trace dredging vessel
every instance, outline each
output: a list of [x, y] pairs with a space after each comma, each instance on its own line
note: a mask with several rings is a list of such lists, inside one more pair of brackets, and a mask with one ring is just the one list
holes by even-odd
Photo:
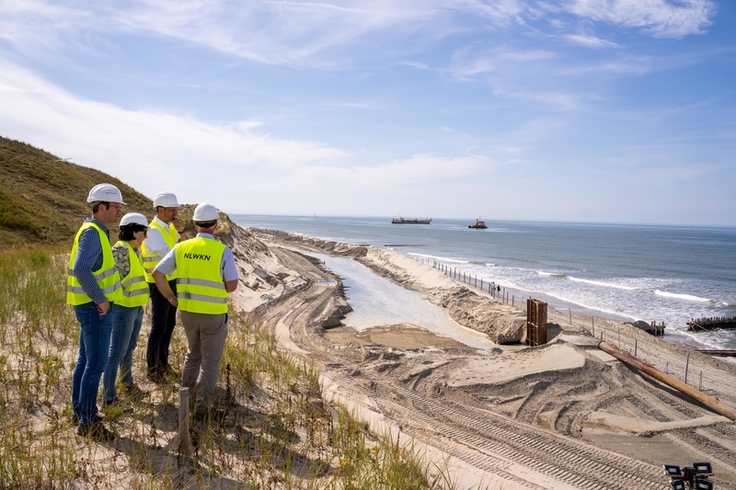
[[398, 217], [393, 219], [392, 218], [392, 223], [395, 224], [430, 224], [432, 220], [432, 219], [428, 218], [423, 220], [417, 219], [406, 219], [401, 216]]

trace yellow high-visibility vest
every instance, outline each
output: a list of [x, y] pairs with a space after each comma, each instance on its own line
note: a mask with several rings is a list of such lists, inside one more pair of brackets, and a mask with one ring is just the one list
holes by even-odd
[[[143, 262], [145, 279], [150, 283], [155, 283], [152, 273], [155, 268], [163, 257], [159, 258], [156, 253], [147, 249], [145, 239], [141, 247], [141, 257]], [[165, 242], [168, 246], [171, 251], [179, 240], [179, 235], [172, 222], [166, 228], [162, 227], [155, 218], [149, 223], [149, 229], [154, 228], [159, 230]], [[167, 275], [166, 278], [169, 281], [175, 279], [177, 276], [176, 272], [171, 275]]]
[[177, 294], [179, 309], [186, 312], [206, 314], [220, 314], [227, 313], [227, 293], [221, 271], [222, 259], [226, 246], [211, 238], [197, 237], [180, 243], [175, 248], [175, 254], [177, 274]]
[[110, 302], [117, 302], [122, 296], [122, 288], [120, 281], [119, 274], [116, 269], [111, 247], [107, 234], [94, 222], [85, 222], [80, 228], [75, 237], [71, 253], [68, 267], [67, 284], [67, 295], [66, 300], [67, 304], [76, 306], [88, 303], [93, 300], [85, 293], [73, 272], [74, 264], [78, 250], [80, 236], [85, 230], [92, 228], [96, 230], [99, 236], [102, 252], [103, 261], [100, 269], [92, 272], [99, 286], [105, 295], [106, 299]]
[[130, 268], [129, 274], [122, 278], [121, 283], [123, 290], [122, 298], [116, 302], [117, 305], [131, 308], [145, 305], [149, 298], [149, 287], [144, 275], [144, 269], [141, 260], [131, 245], [125, 241], [120, 241], [127, 247], [129, 256]]

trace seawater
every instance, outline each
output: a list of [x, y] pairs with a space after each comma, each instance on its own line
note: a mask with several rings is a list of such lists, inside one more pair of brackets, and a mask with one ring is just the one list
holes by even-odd
[[392, 249], [420, 260], [432, 262], [501, 286], [518, 294], [518, 299], [529, 296], [545, 301], [555, 308], [629, 321], [637, 320], [665, 322], [668, 340], [699, 348], [736, 349], [736, 331], [688, 332], [686, 322], [693, 318], [736, 316], [736, 228], [680, 226], [560, 223], [486, 220], [487, 230], [470, 229], [466, 226], [475, 220], [434, 219], [430, 225], [396, 225], [388, 218], [317, 217], [234, 215], [232, 220], [244, 227], [267, 228], [332, 240]]
[[444, 310], [430, 303], [420, 294], [397, 285], [385, 278], [377, 275], [365, 266], [351, 259], [308, 252], [308, 254], [321, 260], [328, 269], [342, 278], [350, 304], [354, 311], [348, 314], [344, 323], [360, 331], [376, 326], [406, 323], [421, 326], [437, 334], [452, 338], [469, 346], [479, 349], [492, 349], [495, 345], [483, 334], [461, 326], [452, 320]]

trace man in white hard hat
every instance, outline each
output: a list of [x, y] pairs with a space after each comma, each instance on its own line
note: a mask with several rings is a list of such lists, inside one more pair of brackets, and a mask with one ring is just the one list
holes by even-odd
[[[176, 322], [176, 306], [169, 302], [166, 297], [162, 296], [156, 287], [155, 282], [151, 274], [158, 263], [179, 241], [186, 238], [186, 232], [182, 223], [177, 217], [179, 204], [176, 196], [170, 192], [162, 192], [155, 196], [153, 204], [156, 211], [156, 215], [149, 224], [149, 230], [141, 249], [145, 278], [149, 285], [151, 302], [152, 324], [147, 343], [146, 359], [148, 371], [147, 375], [148, 379], [157, 383], [162, 383], [166, 381], [166, 375], [172, 372], [168, 360], [170, 342]], [[172, 290], [176, 292], [176, 274], [167, 277]]]
[[[213, 234], [218, 222], [219, 215], [215, 206], [205, 202], [196, 207], [193, 218], [198, 233], [195, 238], [177, 244], [157, 266], [152, 274], [161, 293], [181, 310], [181, 317], [188, 342], [188, 349], [182, 375], [182, 387], [196, 387], [194, 417], [201, 420], [213, 416], [221, 420], [223, 412], [212, 407], [212, 399], [217, 381], [219, 366], [228, 332], [227, 321], [227, 294], [236, 290], [239, 278], [231, 249], [215, 239]], [[165, 277], [176, 272], [178, 290], [175, 295]]]
[[108, 227], [120, 217], [124, 203], [119, 189], [112, 184], [98, 184], [90, 190], [87, 200], [91, 207], [92, 216], [84, 222], [75, 236], [68, 267], [67, 286], [67, 303], [72, 305], [80, 326], [78, 359], [74, 370], [72, 384], [72, 399], [73, 419], [78, 425], [77, 434], [103, 441], [112, 440], [116, 435], [104, 427], [96, 405], [100, 378], [107, 363], [112, 325], [111, 305], [122, 297], [122, 288], [111, 249]]

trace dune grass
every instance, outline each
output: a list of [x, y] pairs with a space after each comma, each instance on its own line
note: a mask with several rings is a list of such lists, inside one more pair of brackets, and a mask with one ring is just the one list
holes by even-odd
[[[104, 411], [107, 426], [119, 434], [113, 442], [102, 444], [77, 436], [71, 420], [71, 377], [78, 349], [78, 326], [71, 308], [65, 304], [66, 251], [46, 247], [25, 251], [0, 251], [0, 489], [128, 488], [133, 489], [226, 488], [269, 489], [411, 489], [454, 488], [445, 471], [424, 461], [409, 441], [397, 441], [390, 436], [373, 434], [344, 408], [323, 398], [319, 371], [311, 364], [280, 351], [267, 326], [250, 322], [244, 314], [231, 314], [228, 341], [222, 363], [216, 403], [227, 410], [225, 420], [218, 423], [192, 422], [193, 453], [183, 455], [177, 442], [179, 382], [160, 385], [149, 384], [141, 374], [145, 371], [145, 324], [134, 360], [134, 377], [151, 395], [139, 400], [123, 399], [121, 405]], [[171, 345], [171, 364], [180, 371], [187, 345], [181, 328], [177, 328]]]

